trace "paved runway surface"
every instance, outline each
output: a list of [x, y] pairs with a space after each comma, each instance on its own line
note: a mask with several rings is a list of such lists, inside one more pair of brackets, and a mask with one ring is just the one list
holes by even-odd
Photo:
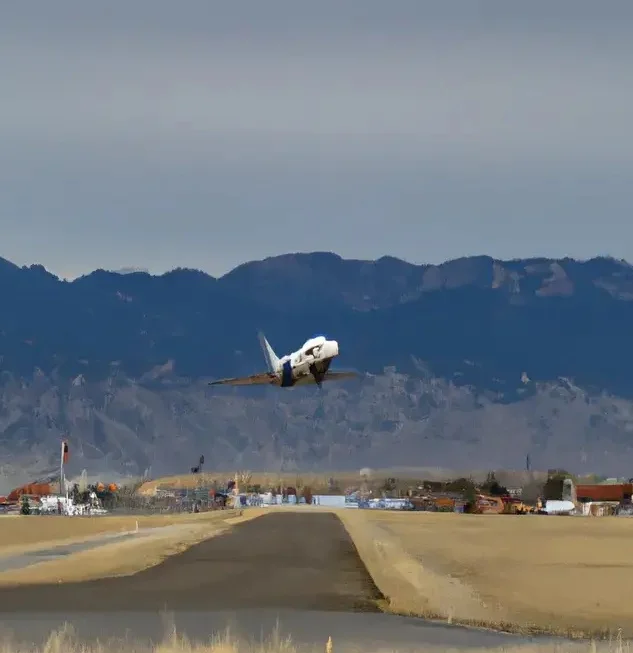
[[217, 610], [247, 608], [283, 608], [325, 610], [369, 610], [378, 612], [375, 602], [380, 595], [341, 522], [332, 514], [274, 513], [237, 525], [234, 529], [193, 546], [183, 553], [169, 558], [161, 564], [131, 576], [76, 583], [0, 588], [0, 612], [29, 610], [46, 611], [65, 611], [190, 610]]
[[179, 632], [196, 639], [205, 640], [232, 623], [236, 632], [245, 637], [259, 639], [268, 635], [279, 617], [283, 634], [291, 634], [297, 643], [322, 647], [329, 634], [337, 644], [375, 650], [381, 647], [403, 651], [418, 650], [424, 645], [458, 648], [508, 646], [527, 641], [517, 637], [430, 624], [422, 620], [378, 613], [376, 602], [380, 595], [342, 524], [335, 515], [326, 513], [275, 513], [236, 525], [231, 530], [192, 547], [183, 553], [169, 558], [161, 564], [132, 576], [79, 583], [0, 588], [0, 627], [7, 629], [24, 642], [43, 642], [51, 630], [68, 621], [82, 638], [124, 637], [161, 639], [165, 631], [161, 613], [165, 610], [173, 614]]

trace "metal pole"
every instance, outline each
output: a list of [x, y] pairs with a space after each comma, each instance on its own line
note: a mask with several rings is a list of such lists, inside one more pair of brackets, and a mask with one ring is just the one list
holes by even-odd
[[63, 439], [61, 444], [60, 461], [60, 495], [64, 496], [65, 492], [64, 471], [64, 444]]

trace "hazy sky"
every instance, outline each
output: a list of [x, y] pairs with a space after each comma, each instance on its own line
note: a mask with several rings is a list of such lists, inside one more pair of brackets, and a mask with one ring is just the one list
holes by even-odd
[[0, 12], [0, 255], [20, 264], [39, 262], [57, 274], [73, 277], [100, 267], [140, 266], [158, 273], [177, 266], [197, 267], [219, 275], [244, 261], [292, 251], [332, 250], [346, 257], [376, 258], [388, 253], [415, 262], [436, 262], [470, 253], [507, 257], [538, 255], [589, 257], [605, 253], [633, 261], [633, 1], [583, 0], [440, 0], [222, 0], [115, 0], [107, 1], [4, 2]]

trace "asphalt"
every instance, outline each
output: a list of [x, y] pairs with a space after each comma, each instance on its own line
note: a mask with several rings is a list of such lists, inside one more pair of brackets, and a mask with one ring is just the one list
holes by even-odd
[[382, 597], [359, 558], [352, 541], [338, 518], [332, 514], [273, 513], [236, 525], [233, 529], [193, 546], [181, 554], [169, 557], [162, 563], [131, 576], [82, 582], [0, 588], [0, 613], [23, 611], [106, 612], [141, 610], [225, 610], [249, 608], [286, 608], [310, 610], [363, 611], [380, 612], [375, 602]]

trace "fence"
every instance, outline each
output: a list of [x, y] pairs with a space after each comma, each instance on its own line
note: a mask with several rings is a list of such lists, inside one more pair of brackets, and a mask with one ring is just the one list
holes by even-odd
[[111, 514], [128, 515], [144, 515], [167, 514], [190, 512], [204, 512], [214, 510], [220, 510], [226, 507], [226, 495], [222, 493], [214, 495], [211, 488], [198, 488], [194, 489], [158, 490], [155, 496], [145, 496], [132, 493], [114, 494], [102, 500], [103, 507]]

